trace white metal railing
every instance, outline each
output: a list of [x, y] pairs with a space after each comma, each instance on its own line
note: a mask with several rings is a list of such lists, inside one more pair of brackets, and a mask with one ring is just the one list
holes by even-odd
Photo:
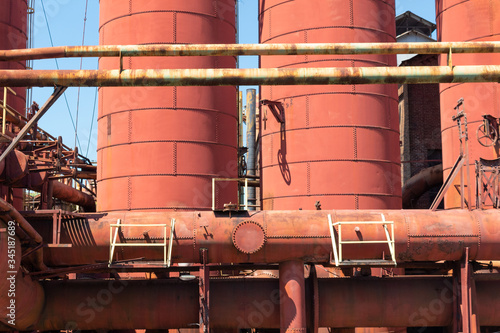
[[[110, 224], [110, 255], [109, 262], [108, 266], [111, 266], [113, 262], [113, 258], [116, 246], [117, 247], [164, 247], [164, 264], [167, 268], [171, 266], [172, 251], [173, 245], [173, 239], [175, 227], [176, 220], [174, 219], [171, 220], [170, 230], [170, 234], [168, 240], [168, 252], [167, 249], [167, 224], [121, 224], [121, 219], [118, 219], [116, 224]], [[159, 227], [163, 228], [163, 243], [117, 243], [117, 238], [119, 230], [125, 227]]]
[[[384, 214], [381, 214], [382, 221], [341, 221], [333, 223], [331, 215], [328, 213], [328, 222], [332, 241], [332, 245], [335, 263], [336, 267], [345, 264], [351, 264], [351, 261], [343, 261], [342, 245], [347, 244], [387, 244], [391, 255], [391, 260], [374, 260], [370, 261], [373, 265], [380, 264], [385, 264], [389, 263], [397, 266], [395, 255], [394, 226], [394, 221], [386, 221]], [[376, 240], [366, 241], [362, 240], [356, 241], [342, 241], [342, 225], [381, 225], [385, 231], [386, 239], [384, 240]], [[335, 237], [335, 226], [338, 226], [338, 246]], [[388, 226], [390, 226], [391, 230], [389, 233]]]
[[221, 181], [228, 182], [232, 181], [234, 182], [238, 182], [238, 187], [240, 182], [244, 182], [244, 201], [242, 206], [239, 201], [239, 195], [238, 197], [238, 201], [237, 205], [239, 210], [243, 207], [246, 211], [251, 207], [259, 208], [261, 206], [259, 205], [252, 205], [248, 203], [248, 178], [212, 178], [212, 210], [215, 211], [216, 209], [216, 203], [215, 186], [217, 181]]

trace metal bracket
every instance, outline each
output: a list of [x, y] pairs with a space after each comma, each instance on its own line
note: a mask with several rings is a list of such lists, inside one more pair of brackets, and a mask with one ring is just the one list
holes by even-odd
[[278, 123], [283, 124], [285, 123], [285, 111], [282, 103], [281, 102], [266, 100], [262, 100], [261, 103], [263, 105], [267, 105]]
[[123, 68], [123, 57], [122, 52], [120, 49], [119, 56], [120, 66], [119, 71], [120, 69], [120, 74], [122, 73], [124, 69]]
[[[330, 232], [335, 263], [336, 267], [343, 266], [384, 266], [388, 265], [392, 266], [396, 266], [397, 264], [395, 256], [394, 225], [394, 221], [386, 221], [384, 214], [381, 214], [382, 221], [342, 221], [333, 223], [331, 214], [328, 214], [328, 221]], [[391, 260], [369, 260], [343, 261], [342, 250], [342, 244], [388, 244], [391, 256]], [[386, 240], [374, 241], [342, 241], [342, 225], [368, 225], [370, 224], [377, 224], [383, 226], [386, 236]], [[335, 226], [338, 226], [338, 247], [335, 238]], [[388, 224], [391, 228], [390, 232], [387, 226]]]

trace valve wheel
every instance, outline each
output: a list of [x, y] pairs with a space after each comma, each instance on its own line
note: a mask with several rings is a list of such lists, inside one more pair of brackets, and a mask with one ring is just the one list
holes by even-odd
[[498, 133], [494, 126], [490, 123], [488, 121], [488, 131], [486, 130], [486, 126], [484, 122], [480, 125], [477, 130], [477, 137], [478, 141], [482, 146], [486, 147], [490, 147], [494, 145], [498, 142]]

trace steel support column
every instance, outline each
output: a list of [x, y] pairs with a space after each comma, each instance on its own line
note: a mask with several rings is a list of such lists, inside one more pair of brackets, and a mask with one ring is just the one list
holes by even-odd
[[208, 250], [204, 248], [200, 250], [201, 264], [199, 275], [199, 298], [200, 302], [199, 319], [199, 333], [206, 333], [210, 332], [210, 327], [209, 323], [210, 317], [209, 315], [210, 301], [209, 285], [210, 281], [210, 269], [207, 265], [208, 261]]
[[281, 333], [304, 333], [307, 331], [306, 310], [305, 285], [304, 270], [304, 263], [299, 260], [281, 262], [279, 272], [280, 302], [280, 329]]

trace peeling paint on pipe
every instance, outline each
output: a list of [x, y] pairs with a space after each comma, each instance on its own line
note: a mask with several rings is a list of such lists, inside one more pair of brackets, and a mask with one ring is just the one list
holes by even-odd
[[0, 86], [20, 87], [25, 86], [52, 86], [56, 85], [65, 86], [213, 86], [236, 85], [318, 85], [341, 84], [402, 84], [425, 83], [493, 82], [500, 82], [500, 65], [490, 65], [489, 66], [423, 67], [370, 67], [276, 69], [272, 68], [266, 69], [173, 69], [157, 70], [153, 69], [127, 70], [35, 70], [28, 71], [8, 70], [0, 70]]
[[[395, 256], [398, 262], [460, 260], [466, 247], [470, 248], [470, 260], [500, 260], [498, 245], [500, 241], [500, 212], [496, 210], [478, 211], [459, 210], [435, 212], [427, 210], [346, 210], [326, 211], [261, 211], [253, 213], [231, 213], [231, 217], [216, 215], [212, 212], [164, 212], [138, 211], [109, 213], [99, 220], [82, 220], [67, 222], [61, 236], [61, 242], [73, 245], [69, 248], [45, 248], [46, 264], [52, 267], [90, 264], [109, 261], [110, 225], [121, 219], [121, 224], [166, 224], [172, 218], [176, 218], [175, 235], [172, 258], [174, 263], [199, 263], [199, 250], [206, 247], [210, 254], [209, 262], [224, 263], [276, 263], [292, 260], [302, 260], [307, 263], [329, 263], [332, 253], [332, 243], [328, 222], [328, 213], [335, 222], [348, 222], [359, 221], [359, 225], [344, 225], [342, 229], [342, 241], [349, 241], [380, 241], [386, 240], [385, 229], [379, 224], [364, 224], [363, 221], [382, 221], [382, 213], [387, 221], [394, 221]], [[348, 259], [380, 259], [385, 252], [386, 257], [390, 254], [387, 244], [366, 244], [343, 245], [343, 258]], [[143, 257], [147, 260], [163, 260], [163, 247], [124, 247], [120, 252], [120, 259], [129, 259]], [[146, 241], [139, 236], [146, 230], [152, 239], [163, 239], [163, 228], [138, 227], [121, 227], [124, 241]], [[236, 246], [238, 238], [233, 236], [236, 231], [242, 232], [250, 228], [257, 239], [250, 254], [240, 252]]]
[[125, 57], [140, 56], [229, 56], [252, 55], [329, 55], [368, 54], [446, 54], [450, 52], [455, 53], [500, 53], [500, 42], [487, 42], [403, 43], [323, 43], [271, 44], [194, 44], [186, 45], [182, 44], [166, 45], [162, 44], [152, 45], [111, 45], [89, 46], [64, 46], [45, 48], [10, 50], [0, 51], [0, 61], [13, 61], [73, 57]]

